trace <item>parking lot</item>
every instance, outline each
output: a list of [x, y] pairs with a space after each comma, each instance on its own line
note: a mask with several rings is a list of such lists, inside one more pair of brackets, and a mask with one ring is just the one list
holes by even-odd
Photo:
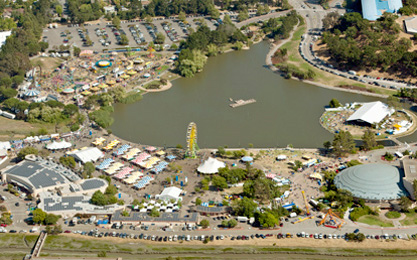
[[[45, 29], [43, 35], [43, 40], [48, 41], [49, 45], [49, 49], [59, 49], [59, 45], [64, 45], [69, 46], [73, 45], [82, 49], [88, 49], [96, 51], [102, 51], [106, 49], [113, 49], [125, 47], [130, 47], [135, 48], [148, 45], [147, 43], [154, 41], [157, 33], [162, 33], [165, 37], [164, 46], [168, 49], [174, 42], [177, 46], [181, 40], [185, 40], [191, 27], [195, 31], [200, 24], [197, 18], [187, 18], [185, 23], [175, 19], [168, 19], [154, 20], [151, 24], [144, 21], [121, 21], [120, 30], [115, 29], [110, 22], [103, 22], [95, 24], [86, 24], [81, 27], [77, 25], [73, 26], [61, 26], [57, 28]], [[129, 44], [125, 46], [118, 44], [122, 34], [125, 34], [129, 41]], [[215, 21], [205, 18], [206, 25], [212, 30], [216, 29]], [[92, 45], [86, 45], [88, 37], [91, 41]]]

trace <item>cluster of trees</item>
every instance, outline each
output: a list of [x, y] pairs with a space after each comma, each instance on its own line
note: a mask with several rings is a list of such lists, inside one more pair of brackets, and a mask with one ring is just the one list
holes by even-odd
[[7, 212], [3, 213], [2, 212], [0, 219], [0, 224], [2, 224], [11, 225], [13, 222], [11, 218], [11, 214]]
[[111, 114], [114, 110], [111, 105], [114, 103], [120, 103], [129, 104], [137, 101], [142, 98], [141, 94], [135, 91], [127, 93], [122, 86], [117, 86], [119, 87], [114, 88], [108, 92], [98, 95], [93, 95], [88, 97], [84, 104], [84, 108], [89, 109], [94, 109], [98, 106], [100, 106], [99, 109], [89, 113], [89, 118], [102, 128], [108, 128], [112, 124], [114, 120], [111, 116]]
[[247, 151], [243, 149], [240, 150], [226, 151], [224, 147], [219, 147], [217, 151], [216, 150], [216, 155], [221, 157], [225, 157], [229, 158], [238, 159], [242, 157], [247, 155]]
[[282, 72], [284, 73], [286, 79], [290, 79], [293, 76], [298, 78], [301, 80], [310, 79], [314, 79], [316, 75], [316, 73], [311, 69], [310, 68], [306, 71], [305, 71], [294, 65], [290, 64], [276, 64], [275, 66]]
[[364, 241], [366, 237], [365, 236], [363, 233], [359, 233], [355, 234], [356, 233], [347, 233], [346, 235], [346, 239], [349, 241], [355, 241], [360, 242]]
[[334, 108], [341, 107], [342, 106], [339, 101], [335, 98], [334, 98], [329, 102], [329, 106], [330, 108]]
[[38, 208], [32, 212], [33, 215], [32, 220], [34, 223], [48, 225], [55, 225], [60, 218], [61, 216], [44, 212], [42, 209]]
[[417, 89], [413, 88], [401, 88], [401, 89], [397, 91], [396, 96], [403, 98], [406, 98], [414, 102], [416, 102], [417, 100]]
[[417, 1], [415, 0], [403, 0], [403, 7], [398, 10], [400, 14], [408, 16], [412, 15], [417, 13]]
[[61, 225], [54, 225], [53, 227], [50, 225], [49, 225], [45, 227], [45, 232], [50, 235], [57, 235], [63, 232]]
[[343, 156], [347, 154], [347, 153], [351, 153], [355, 151], [355, 143], [353, 137], [349, 131], [343, 131], [343, 130], [336, 134], [335, 133], [334, 139], [332, 143], [333, 149], [333, 154], [336, 156]]
[[1, 17], [0, 20], [0, 31], [6, 31], [11, 30], [17, 27], [17, 26], [15, 22], [12, 18]]
[[373, 209], [368, 206], [363, 204], [361, 207], [357, 207], [352, 210], [350, 214], [350, 218], [352, 221], [356, 221], [361, 217], [367, 215], [378, 215], [378, 211], [377, 209]]
[[74, 169], [76, 167], [76, 163], [74, 157], [70, 156], [63, 156], [59, 158], [59, 162], [63, 165], [70, 168]]
[[30, 154], [37, 155], [38, 155], [39, 151], [34, 147], [30, 146], [25, 146], [27, 147], [22, 148], [17, 155], [17, 157], [21, 160], [25, 159], [26, 156]]
[[109, 185], [106, 189], [104, 194], [100, 191], [99, 190], [94, 193], [91, 199], [91, 203], [95, 205], [102, 206], [114, 204], [118, 202], [118, 200], [115, 195], [117, 194], [117, 189], [114, 185], [110, 185], [110, 182]]
[[231, 220], [223, 220], [221, 224], [223, 227], [230, 228], [235, 228], [233, 227], [237, 226], [238, 222], [234, 219], [229, 219]]
[[270, 38], [274, 38], [276, 40], [283, 39], [287, 39], [290, 35], [291, 32], [297, 24], [299, 22], [300, 18], [296, 11], [294, 9], [285, 16], [277, 18], [272, 18], [263, 24], [262, 28], [263, 32], [269, 36]]
[[90, 178], [95, 170], [95, 167], [93, 163], [92, 162], [89, 162], [85, 163], [83, 167], [83, 171], [82, 174], [84, 179], [89, 178]]
[[[48, 43], [41, 41], [39, 41], [42, 34], [43, 27], [49, 20], [52, 15], [51, 9], [53, 5], [51, 0], [42, 0], [31, 3], [32, 1], [21, 3], [23, 9], [23, 13], [18, 12], [14, 12], [12, 18], [16, 21], [17, 26], [10, 37], [8, 37], [0, 52], [0, 75], [1, 83], [8, 82], [12, 82], [13, 78], [17, 76], [23, 77], [28, 69], [32, 68], [29, 57], [37, 54], [38, 52], [46, 50]], [[11, 87], [4, 84], [0, 84], [2, 86]]]
[[337, 61], [340, 66], [349, 69], [375, 69], [379, 68], [385, 71], [400, 72], [402, 76], [417, 76], [417, 53], [408, 51], [413, 45], [412, 40], [398, 36], [401, 30], [400, 25], [396, 22], [397, 16], [389, 13], [385, 13], [374, 23], [362, 18], [361, 14], [357, 13], [350, 13], [339, 17], [335, 14], [330, 13], [323, 21], [324, 24], [329, 30], [323, 33], [322, 42], [327, 45], [331, 57]]
[[218, 174], [222, 177], [227, 181], [227, 183], [233, 184], [238, 183], [246, 179], [247, 177], [247, 171], [243, 169], [239, 168], [234, 168], [230, 169], [229, 167], [224, 167], [226, 168], [220, 168]]
[[74, 23], [83, 23], [87, 21], [96, 20], [102, 16], [103, 14], [103, 6], [102, 6], [100, 1], [82, 0], [68, 0], [66, 4], [69, 15], [70, 20]]
[[176, 63], [176, 69], [183, 77], [191, 77], [196, 73], [202, 70], [206, 62], [206, 54], [212, 56], [216, 55], [219, 51], [219, 48], [228, 43], [236, 44], [238, 42], [242, 43], [247, 41], [247, 37], [232, 23], [229, 16], [225, 16], [223, 23], [218, 26], [216, 30], [212, 31], [204, 23], [194, 32], [190, 34], [186, 41], [181, 43], [182, 50]]

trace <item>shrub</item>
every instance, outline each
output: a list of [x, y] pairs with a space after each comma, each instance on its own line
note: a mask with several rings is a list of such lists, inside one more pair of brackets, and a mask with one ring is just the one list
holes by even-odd
[[390, 219], [395, 219], [400, 217], [401, 215], [402, 214], [396, 211], [387, 211], [389, 212], [385, 213], [385, 216]]

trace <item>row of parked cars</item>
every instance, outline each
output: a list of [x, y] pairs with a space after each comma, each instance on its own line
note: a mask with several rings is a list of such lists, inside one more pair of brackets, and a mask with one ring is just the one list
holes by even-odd
[[103, 45], [101, 46], [109, 46], [111, 43], [110, 39], [109, 41], [109, 36], [106, 31], [105, 28], [99, 29], [101, 28], [97, 28], [96, 27], [95, 32], [98, 38], [102, 37], [103, 38], [98, 41]]
[[139, 26], [140, 25], [134, 25], [136, 26], [129, 27], [129, 31], [130, 31], [135, 41], [138, 45], [142, 43], [145, 43], [146, 41], [143, 34], [140, 29]]
[[170, 28], [172, 27], [167, 23], [163, 23], [162, 26], [164, 30], [172, 42], [178, 41], [179, 39], [179, 37], [177, 32], [174, 28]]

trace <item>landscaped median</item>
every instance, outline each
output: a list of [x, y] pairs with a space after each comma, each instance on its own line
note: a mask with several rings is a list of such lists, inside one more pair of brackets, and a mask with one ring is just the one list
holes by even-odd
[[380, 217], [372, 215], [364, 215], [366, 216], [362, 216], [356, 221], [362, 223], [363, 223], [368, 225], [384, 227], [394, 227], [393, 223], [390, 221], [385, 221], [380, 218]]

